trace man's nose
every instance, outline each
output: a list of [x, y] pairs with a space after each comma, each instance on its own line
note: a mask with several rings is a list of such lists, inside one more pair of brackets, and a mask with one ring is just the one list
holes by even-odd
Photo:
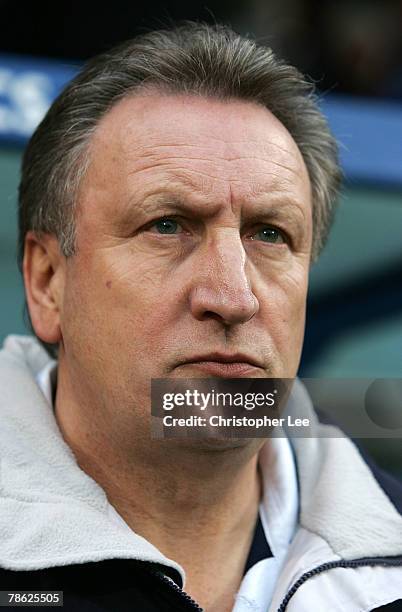
[[227, 326], [247, 322], [259, 311], [259, 303], [253, 292], [246, 274], [246, 253], [238, 230], [231, 228], [229, 229], [222, 229], [212, 238], [208, 242], [198, 255], [190, 298], [191, 312], [196, 319], [203, 320], [210, 318], [218, 320]]

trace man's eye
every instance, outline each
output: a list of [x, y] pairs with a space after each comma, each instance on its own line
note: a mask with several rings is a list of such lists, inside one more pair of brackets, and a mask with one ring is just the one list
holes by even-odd
[[286, 242], [283, 233], [279, 230], [273, 227], [266, 226], [253, 235], [252, 238], [254, 240], [262, 240], [260, 241], [276, 244], [282, 244]]
[[181, 226], [175, 219], [169, 218], [164, 218], [157, 221], [150, 226], [150, 229], [155, 231], [160, 234], [174, 234], [179, 233], [183, 230]]

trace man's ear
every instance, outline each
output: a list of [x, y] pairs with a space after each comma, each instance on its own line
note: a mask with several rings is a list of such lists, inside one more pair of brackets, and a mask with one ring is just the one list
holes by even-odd
[[60, 252], [58, 241], [54, 235], [46, 234], [39, 236], [30, 231], [26, 233], [23, 264], [23, 273], [27, 303], [33, 328], [37, 336], [43, 341], [50, 344], [57, 344], [61, 339], [60, 316], [63, 297], [65, 278], [65, 257]]

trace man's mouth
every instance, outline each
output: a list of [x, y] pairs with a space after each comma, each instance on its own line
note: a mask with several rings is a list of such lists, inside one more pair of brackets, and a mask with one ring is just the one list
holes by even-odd
[[214, 352], [212, 353], [193, 356], [180, 363], [180, 367], [185, 367], [189, 372], [189, 377], [192, 369], [195, 373], [202, 373], [205, 375], [213, 377], [230, 377], [235, 378], [240, 377], [255, 376], [257, 372], [261, 375], [263, 368], [262, 363], [252, 356], [240, 353], [232, 354]]

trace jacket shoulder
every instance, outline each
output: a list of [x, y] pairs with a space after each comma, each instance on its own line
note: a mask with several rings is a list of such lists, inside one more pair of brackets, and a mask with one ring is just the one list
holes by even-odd
[[170, 586], [168, 581], [149, 567], [157, 564], [144, 563], [126, 559], [113, 559], [96, 562], [47, 568], [31, 571], [17, 571], [0, 568], [0, 590], [19, 591], [63, 591], [63, 612], [131, 612], [136, 609], [145, 612], [187, 612], [195, 607], [188, 605], [181, 589], [176, 586]]

